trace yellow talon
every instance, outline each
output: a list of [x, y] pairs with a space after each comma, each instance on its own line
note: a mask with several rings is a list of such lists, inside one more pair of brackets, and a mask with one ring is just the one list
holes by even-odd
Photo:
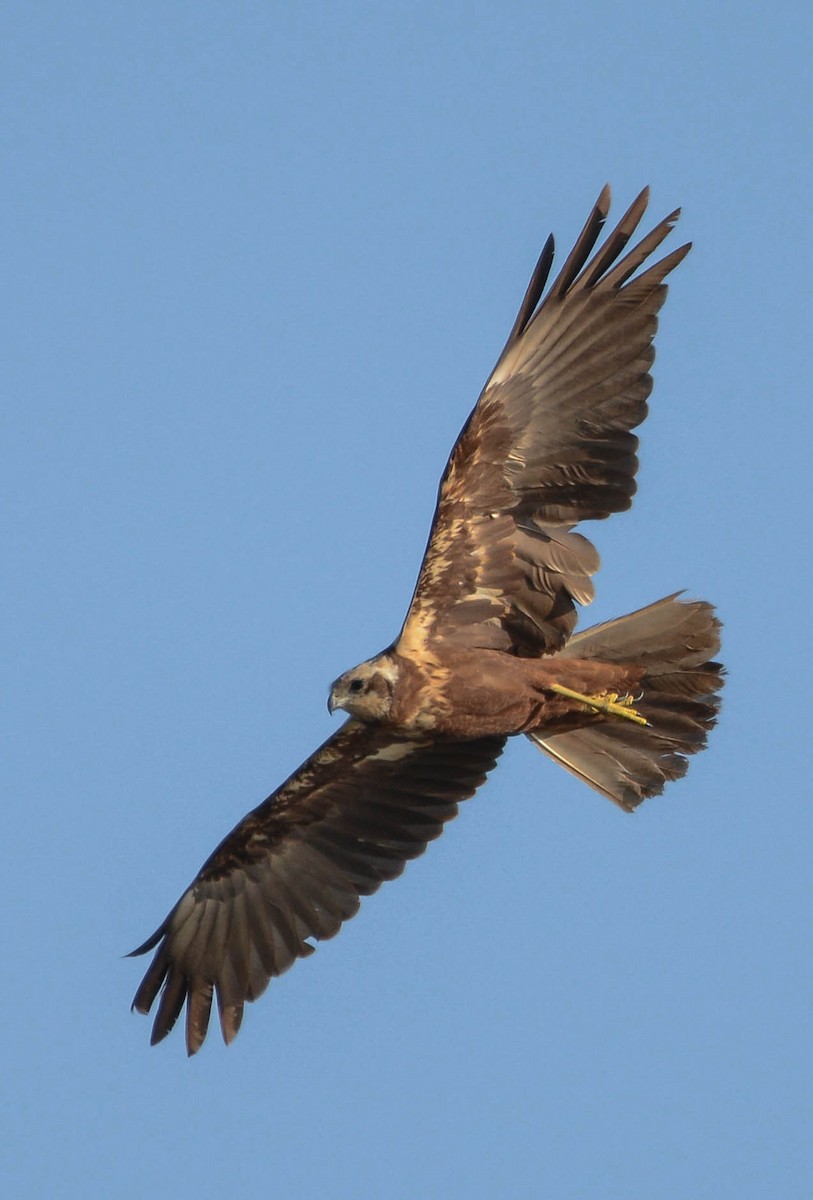
[[640, 725], [646, 726], [650, 723], [633, 707], [633, 697], [629, 695], [621, 697], [616, 693], [610, 692], [590, 696], [583, 694], [558, 684], [549, 684], [548, 690], [574, 701], [581, 703], [596, 711], [629, 720]]

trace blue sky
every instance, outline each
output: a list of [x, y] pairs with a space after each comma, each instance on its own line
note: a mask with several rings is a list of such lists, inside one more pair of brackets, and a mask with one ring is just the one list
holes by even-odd
[[[298, 1198], [555, 1197], [559, 1200], [810, 1196], [811, 1023], [809, 527], [811, 240], [810, 14], [806, 5], [739, 6], [611, 4], [7, 3], [2, 20], [5, 326], [3, 475], [8, 648], [3, 1063], [8, 1196], [218, 1197], [240, 1191]], [[398, 630], [418, 568], [442, 464], [504, 340], [545, 235], [565, 251], [607, 179], [620, 210], [649, 182], [654, 220], [682, 203], [681, 232], [696, 248], [676, 273], [659, 334], [652, 413], [642, 431], [640, 489], [632, 512], [592, 530], [604, 561], [588, 623], [625, 612], [682, 586], [720, 606], [730, 678], [721, 725], [685, 780], [629, 818], [522, 744], [512, 745], [491, 780], [429, 852], [368, 902], [340, 936], [270, 987], [227, 1052], [214, 1036], [191, 1063], [177, 1035], [150, 1051], [148, 1023], [127, 1010], [143, 965], [120, 957], [150, 933], [222, 835], [331, 732], [326, 686], [342, 670], [384, 646]]]

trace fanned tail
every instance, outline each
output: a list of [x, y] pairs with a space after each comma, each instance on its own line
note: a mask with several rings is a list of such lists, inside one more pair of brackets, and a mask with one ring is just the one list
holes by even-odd
[[592, 627], [574, 636], [558, 656], [642, 665], [646, 668], [634, 706], [648, 721], [647, 727], [610, 717], [580, 730], [546, 737], [530, 732], [528, 738], [555, 761], [629, 812], [645, 799], [662, 792], [666, 782], [682, 777], [688, 769], [688, 757], [705, 748], [708, 731], [714, 726], [720, 703], [719, 692], [723, 685], [723, 667], [713, 659], [720, 646], [720, 624], [711, 605], [702, 601], [681, 601], [677, 593], [626, 616]]

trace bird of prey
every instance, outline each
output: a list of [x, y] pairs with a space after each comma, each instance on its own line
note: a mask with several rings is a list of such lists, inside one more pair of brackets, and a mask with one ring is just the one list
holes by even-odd
[[545, 292], [554, 257], [552, 237], [543, 250], [502, 353], [454, 447], [443, 474], [428, 544], [403, 628], [389, 648], [340, 676], [331, 686], [329, 710], [344, 709], [349, 718], [294, 774], [229, 832], [155, 933], [134, 954], [156, 951], [132, 1005], [147, 1014], [160, 993], [151, 1042], [167, 1036], [186, 1002], [186, 1047], [195, 1054], [206, 1036], [214, 995], [226, 1044], [238, 1033], [245, 1003], [356, 913], [361, 898], [400, 874], [484, 781], [511, 736], [523, 734], [550, 757], [628, 812], [686, 772], [688, 757], [704, 747], [718, 708], [723, 669], [714, 659], [719, 647], [719, 624], [710, 605], [673, 596], [575, 635], [576, 606], [591, 602], [598, 552], [573, 526], [628, 509], [635, 490], [637, 427], [646, 417], [657, 315], [666, 295], [665, 279], [691, 248], [685, 244], [653, 262], [652, 257], [680, 216], [674, 211], [628, 249], [649, 200], [644, 190], [597, 250], [609, 208], [610, 188], [604, 188], [560, 272]]

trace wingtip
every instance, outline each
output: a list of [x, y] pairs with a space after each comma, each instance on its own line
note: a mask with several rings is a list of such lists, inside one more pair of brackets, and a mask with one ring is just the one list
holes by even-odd
[[213, 996], [213, 983], [204, 981], [198, 980], [190, 985], [187, 1000], [187, 1004], [185, 1028], [185, 1038], [187, 1055], [191, 1056], [199, 1050], [206, 1038], [209, 1026]]
[[223, 1041], [226, 1046], [232, 1044], [240, 1029], [243, 1018], [244, 1007], [242, 1003], [238, 1002], [224, 1005], [220, 1011], [220, 1022]]
[[122, 958], [131, 958], [141, 956], [145, 954], [157, 944], [157, 940], [155, 941], [151, 938], [137, 948], [123, 955]]
[[127, 958], [141, 956], [154, 949], [158, 944], [166, 932], [169, 921], [169, 916], [140, 946], [124, 955]]
[[206, 1034], [204, 1032], [202, 1036], [191, 1036], [187, 1030], [185, 1045], [187, 1057], [190, 1058], [197, 1054], [204, 1042]]
[[612, 200], [612, 189], [610, 183], [606, 181], [600, 192], [594, 207], [601, 212], [602, 216], [606, 219], [610, 209]]
[[179, 1010], [165, 1011], [163, 1002], [159, 1007], [156, 1016], [151, 1032], [150, 1039], [150, 1046], [155, 1046], [165, 1039], [171, 1033], [177, 1022]]

